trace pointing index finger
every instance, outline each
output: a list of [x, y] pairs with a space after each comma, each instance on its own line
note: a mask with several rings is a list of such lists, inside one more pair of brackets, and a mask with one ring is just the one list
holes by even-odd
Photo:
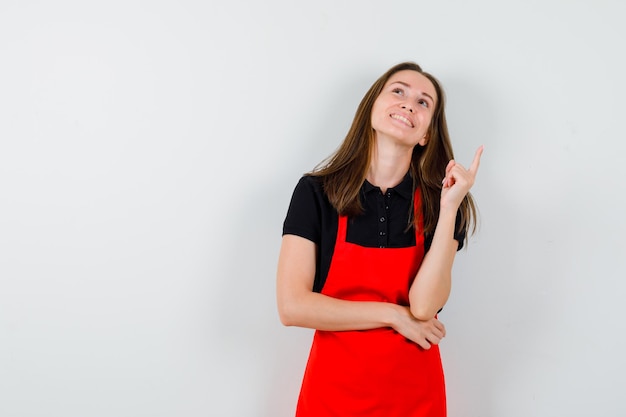
[[484, 145], [481, 145], [477, 150], [471, 165], [468, 171], [472, 172], [475, 175], [477, 173], [480, 163], [480, 159], [484, 149]]

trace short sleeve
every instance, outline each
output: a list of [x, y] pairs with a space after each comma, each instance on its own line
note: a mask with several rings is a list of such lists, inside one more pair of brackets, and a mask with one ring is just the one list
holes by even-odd
[[458, 241], [458, 247], [457, 251], [462, 249], [464, 245], [466, 234], [466, 227], [462, 228], [461, 227], [462, 216], [461, 213], [460, 208], [457, 212], [455, 223], [455, 230], [454, 239]]
[[299, 181], [294, 190], [285, 220], [283, 226], [283, 235], [288, 234], [296, 235], [307, 239], [317, 244], [320, 244], [321, 238], [321, 209], [320, 205], [321, 189], [321, 185], [319, 181], [316, 177], [304, 176]]

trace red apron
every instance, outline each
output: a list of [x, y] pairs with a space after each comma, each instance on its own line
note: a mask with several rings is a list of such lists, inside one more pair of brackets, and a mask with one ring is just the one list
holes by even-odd
[[[298, 417], [446, 417], [446, 405], [444, 379], [438, 346], [434, 345], [428, 350], [423, 349], [390, 328], [379, 328], [365, 331], [316, 331], [304, 376], [296, 413]], [[346, 242], [347, 218], [340, 215], [335, 248], [328, 275], [322, 293], [332, 297], [348, 300], [388, 302], [408, 306], [408, 291], [424, 257], [424, 237], [416, 229], [416, 246], [404, 248], [369, 248]], [[421, 199], [417, 189], [414, 202], [415, 216], [421, 220]]]

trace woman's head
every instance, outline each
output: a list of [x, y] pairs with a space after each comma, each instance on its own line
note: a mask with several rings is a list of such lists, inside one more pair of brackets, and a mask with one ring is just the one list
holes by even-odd
[[[403, 71], [414, 71], [429, 80], [434, 91], [430, 120], [425, 133], [426, 140], [418, 143], [414, 146], [410, 170], [415, 186], [421, 188], [424, 213], [424, 223], [426, 232], [433, 232], [439, 212], [439, 196], [446, 165], [453, 157], [452, 147], [450, 142], [445, 114], [445, 96], [440, 83], [434, 76], [424, 71], [417, 63], [405, 62], [393, 66], [377, 79], [365, 94], [358, 107], [351, 127], [343, 142], [335, 153], [320, 165], [312, 174], [323, 178], [325, 190], [333, 206], [343, 215], [359, 215], [362, 211], [359, 196], [359, 190], [366, 176], [370, 163], [371, 155], [376, 138], [376, 133], [372, 125], [372, 113], [377, 100], [389, 82], [397, 74]], [[467, 211], [468, 201], [463, 201], [462, 210], [465, 220], [471, 216]], [[469, 202], [474, 209], [470, 196]]]
[[[413, 62], [405, 62], [393, 66], [383, 74], [371, 85], [358, 106], [350, 129], [341, 145], [333, 155], [317, 167], [315, 174], [325, 177], [335, 172], [341, 171], [343, 176], [347, 175], [351, 180], [352, 185], [361, 184], [365, 178], [370, 162], [371, 154], [377, 133], [372, 126], [372, 111], [377, 100], [392, 77], [397, 74], [404, 71], [413, 71], [428, 79], [432, 85], [436, 97], [432, 97], [434, 107], [431, 111], [431, 119], [425, 135], [428, 140], [414, 148], [411, 172], [416, 175], [415, 169], [419, 167], [422, 157], [431, 157], [441, 152], [441, 143], [444, 142], [445, 155], [448, 160], [452, 158], [447, 131], [444, 110], [445, 99], [443, 91], [437, 79], [429, 73], [423, 71], [419, 65]], [[361, 211], [358, 205], [346, 213], [357, 213]], [[445, 164], [440, 175], [442, 179], [445, 169]]]
[[430, 79], [417, 71], [409, 70], [403, 70], [395, 73], [390, 76], [375, 100], [371, 110], [371, 126], [375, 133], [376, 141], [391, 141], [410, 150], [416, 145], [425, 146], [428, 141], [431, 121], [438, 102], [437, 94], [434, 86]]
[[439, 82], [436, 78], [422, 69], [418, 64], [411, 62], [404, 62], [394, 66], [387, 71], [376, 80], [369, 89], [358, 106], [351, 130], [348, 136], [353, 132], [357, 132], [368, 133], [359, 137], [362, 147], [368, 150], [371, 148], [374, 137], [374, 132], [372, 128], [372, 111], [377, 100], [390, 80], [399, 73], [405, 71], [414, 71], [429, 80], [435, 93], [431, 120], [427, 133], [427, 138], [437, 140], [439, 132], [446, 131], [444, 110], [445, 104], [445, 99], [443, 91]]

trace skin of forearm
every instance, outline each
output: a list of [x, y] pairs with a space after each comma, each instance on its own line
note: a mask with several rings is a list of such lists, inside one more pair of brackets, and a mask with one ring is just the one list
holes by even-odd
[[295, 326], [330, 331], [365, 330], [384, 327], [394, 327], [400, 314], [398, 305], [382, 302], [352, 301], [337, 299], [322, 294], [309, 291], [294, 299], [289, 302], [285, 302], [279, 310], [282, 323], [288, 326]]
[[437, 224], [430, 249], [425, 256], [410, 290], [409, 295], [411, 312], [418, 320], [427, 320], [433, 318], [439, 309], [443, 307], [449, 296], [451, 288], [451, 275], [452, 267], [458, 245], [458, 243], [454, 238], [456, 210], [442, 209]]

